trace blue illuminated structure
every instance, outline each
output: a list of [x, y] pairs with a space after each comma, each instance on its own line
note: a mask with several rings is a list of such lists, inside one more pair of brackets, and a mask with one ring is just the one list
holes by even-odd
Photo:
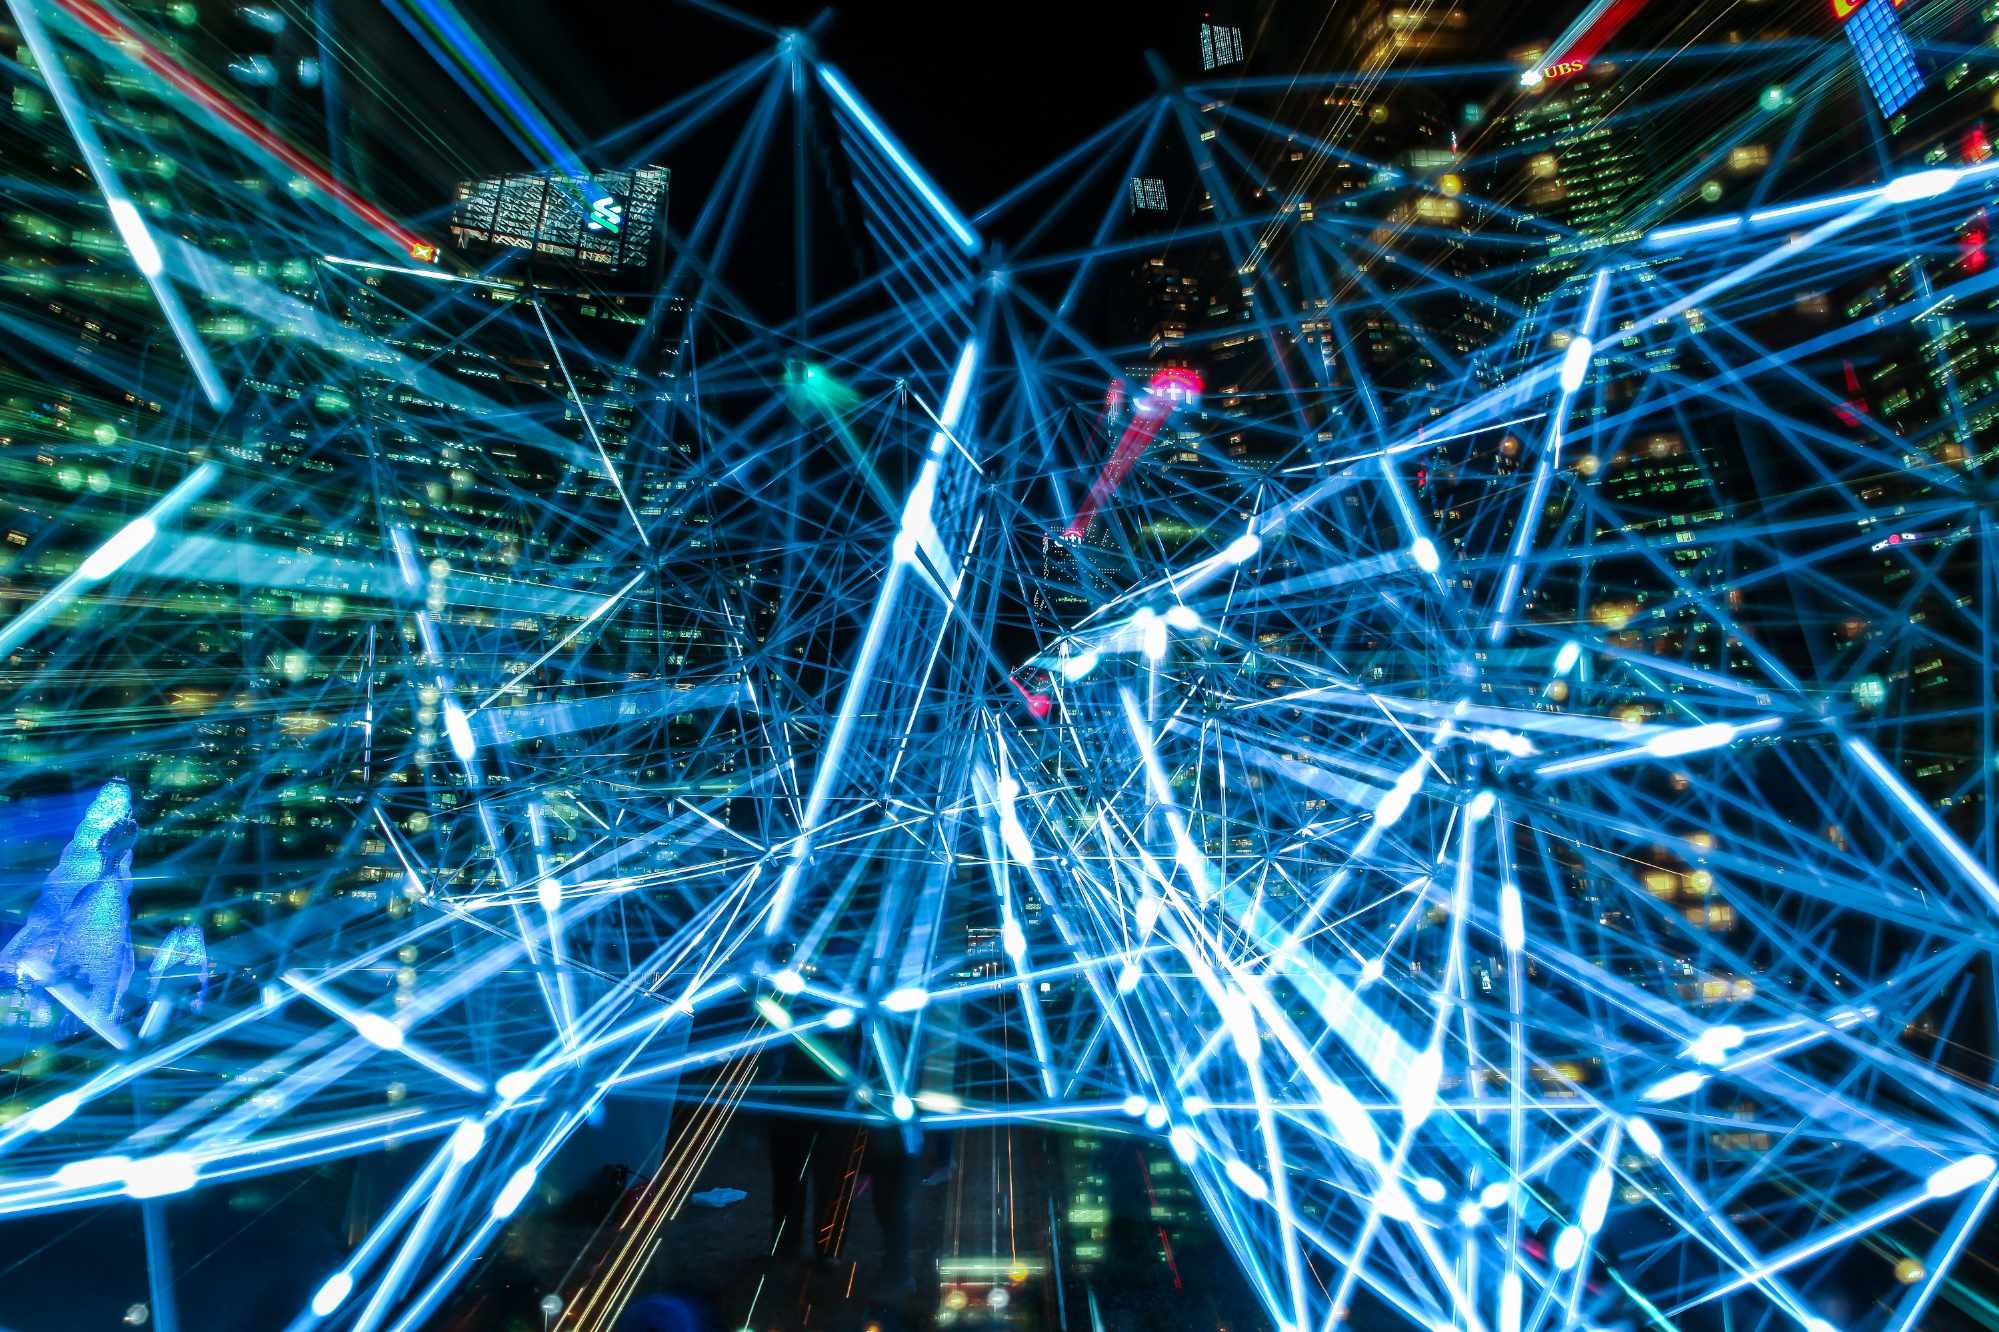
[[1866, 82], [1883, 116], [1892, 116], [1906, 106], [1924, 86], [1910, 43], [1901, 28], [1898, 0], [1867, 0], [1846, 20], [1845, 29]]
[[[423, 268], [371, 260], [366, 229], [244, 175], [229, 126], [189, 117], [168, 184], [92, 175], [105, 199], [161, 197], [116, 256], [163, 305], [147, 373], [179, 393], [139, 431], [37, 424], [62, 493], [9, 573], [10, 809], [105, 781], [61, 859], [23, 832], [0, 961], [53, 1044], [0, 1120], [0, 1225], [44, 1236], [54, 1212], [138, 1205], [155, 1325], [189, 1324], [221, 1280], [172, 1256], [176, 1212], [254, 1181], [380, 1156], [383, 1183], [333, 1256], [284, 1280], [290, 1328], [414, 1332], [440, 1317], [615, 1113], [650, 1113], [657, 1149], [609, 1251], [563, 1280], [559, 1327], [613, 1329], [738, 1110], [808, 1115], [896, 1136], [1086, 1126], [1176, 1163], [1271, 1326], [1321, 1332], [1347, 1321], [1471, 1332], [1628, 1328], [1915, 1332], [1941, 1301], [1983, 1308], [1962, 1263], [1999, 1197], [1999, 1115], [1981, 1063], [1999, 935], [1992, 673], [1990, 374], [1974, 369], [1999, 277], [1966, 260], [1965, 218], [1990, 205], [1992, 163], [1903, 161], [1890, 141], [1835, 186], [1791, 157], [1857, 118], [1841, 95], [1759, 98], [1764, 86], [1839, 88], [1837, 43], [1684, 54], [1741, 112], [1613, 227], [1584, 232], [1528, 205], [1515, 170], [1574, 148], [1528, 135], [1424, 169], [1373, 161], [1322, 115], [1351, 85], [1338, 70], [1162, 86], [991, 202], [962, 211], [850, 82], [790, 33], [605, 141], [572, 148], [452, 10], [415, 0], [398, 10], [515, 136], [537, 177], [693, 158], [726, 167], [676, 214], [660, 289], [577, 301], [502, 255]], [[67, 0], [13, 0], [76, 71], [59, 95], [91, 163], [136, 163], [164, 112], [127, 115], [132, 53]], [[1386, 72], [1385, 104], [1419, 82], [1506, 119], [1524, 93], [1509, 65]], [[1214, 276], [1170, 335], [1094, 315], [1167, 270]], [[1775, 144], [1767, 176], [1717, 216], [1682, 214], [1714, 159]], [[65, 392], [128, 402], [138, 370], [110, 355], [63, 368]], [[1137, 180], [1199, 181], [1194, 220], [1129, 203]], [[68, 975], [92, 1030], [58, 1033], [48, 987]], [[1929, 396], [1894, 396], [1874, 380], [1914, 365]], [[1642, 77], [1616, 136], [1655, 123]], [[135, 798], [156, 841], [132, 876]]]

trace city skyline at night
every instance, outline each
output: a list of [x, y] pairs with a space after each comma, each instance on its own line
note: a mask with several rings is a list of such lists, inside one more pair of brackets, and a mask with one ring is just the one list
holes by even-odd
[[441, 0], [5, 0], [0, 260], [0, 1332], [91, 1326], [350, 1332], [1410, 1327], [1478, 1332], [1961, 1332], [1999, 1328], [1999, 692], [1999, 277], [1990, 260], [1999, 124], [1999, 6], [1955, 0], [1109, 5], [1063, 17], [739, 4], [504, 6]]

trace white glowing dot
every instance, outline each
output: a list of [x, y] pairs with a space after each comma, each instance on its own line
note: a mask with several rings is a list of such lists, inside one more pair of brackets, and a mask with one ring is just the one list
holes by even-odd
[[357, 1031], [365, 1040], [385, 1050], [398, 1050], [404, 1045], [404, 1031], [393, 1022], [373, 1013], [363, 1013], [356, 1016], [354, 1023]]
[[1580, 389], [1586, 378], [1595, 348], [1591, 338], [1576, 335], [1568, 344], [1560, 370], [1560, 386], [1564, 393], [1572, 394]]
[[526, 1197], [536, 1179], [536, 1168], [532, 1165], [526, 1165], [515, 1171], [494, 1201], [491, 1213], [494, 1219], [504, 1219], [512, 1215]]
[[882, 1007], [888, 1011], [898, 1013], [914, 1012], [925, 1007], [931, 998], [928, 992], [920, 987], [902, 987], [888, 993], [881, 1001]]
[[1990, 1155], [1978, 1154], [1961, 1159], [1934, 1172], [1928, 1179], [1926, 1189], [1930, 1196], [1939, 1198], [1951, 1196], [1991, 1177], [1995, 1170], [1995, 1161]]
[[1241, 1161], [1230, 1159], [1225, 1168], [1228, 1178], [1244, 1193], [1254, 1199], [1261, 1201], [1268, 1197], [1268, 1186], [1262, 1178]]
[[467, 715], [455, 700], [446, 698], [443, 703], [443, 713], [446, 731], [454, 754], [462, 761], [470, 761], [476, 752], [476, 744]]
[[329, 1277], [313, 1296], [310, 1305], [312, 1312], [319, 1317], [329, 1316], [343, 1303], [352, 1289], [354, 1283], [351, 1275], [344, 1270]]
[[1081, 652], [1063, 659], [1061, 666], [1062, 673], [1066, 679], [1073, 681], [1080, 680], [1086, 676], [1100, 663], [1100, 653], [1094, 649], [1087, 649]]
[[480, 1121], [468, 1119], [461, 1122], [454, 1131], [449, 1143], [450, 1154], [457, 1164], [463, 1165], [470, 1162], [482, 1148], [486, 1135], [485, 1127]]
[[152, 1198], [184, 1192], [192, 1188], [197, 1181], [198, 1173], [195, 1159], [191, 1154], [174, 1152], [133, 1161], [126, 1167], [124, 1174], [125, 1192], [133, 1198]]
[[109, 201], [109, 209], [115, 225], [140, 271], [149, 278], [159, 276], [164, 270], [163, 256], [149, 228], [131, 201], [123, 198], [114, 198]]
[[68, 1163], [58, 1169], [55, 1176], [56, 1183], [65, 1188], [79, 1189], [95, 1187], [122, 1180], [131, 1164], [131, 1158], [121, 1155], [83, 1159]]
[[69, 1119], [82, 1104], [82, 1095], [74, 1090], [57, 1096], [39, 1106], [25, 1117], [24, 1124], [29, 1131], [39, 1133], [49, 1131]]
[[128, 562], [157, 536], [157, 525], [151, 517], [141, 517], [130, 522], [88, 557], [78, 569], [79, 576], [87, 580], [98, 581], [109, 577]]

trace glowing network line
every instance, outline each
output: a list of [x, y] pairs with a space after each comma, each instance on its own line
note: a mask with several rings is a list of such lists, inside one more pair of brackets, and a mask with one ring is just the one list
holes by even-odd
[[[58, 1049], [0, 1121], [0, 1219], [136, 1204], [150, 1235], [225, 1184], [406, 1149], [405, 1167], [335, 1261], [298, 1278], [291, 1328], [414, 1329], [454, 1307], [509, 1227], [570, 1190], [608, 1108], [697, 1105], [704, 1136], [747, 1107], [898, 1136], [1008, 1126], [1127, 1135], [1179, 1167], [1271, 1325], [1320, 1332], [1361, 1317], [1470, 1332], [1743, 1326], [1912, 1329], [1937, 1303], [1981, 1300], [1962, 1268], [1998, 1191], [1989, 1089], [1970, 1068], [1999, 921], [1989, 783], [1991, 606], [1961, 581], [1988, 559], [1989, 382], [1967, 369], [1996, 274], [1965, 257], [1999, 167], [1984, 159], [1883, 167], [1852, 188], [1788, 190], [1817, 98], [1759, 108], [1801, 118], [1754, 195], [1724, 214], [1597, 235], [1496, 202], [1518, 161], [1582, 150], [1532, 139], [1465, 147], [1442, 177], [1374, 162], [1282, 98], [1332, 105], [1341, 77], [1162, 89], [968, 220], [852, 84], [797, 35], [600, 144], [573, 144], [448, 5], [414, 4], [411, 30], [559, 191], [702, 144], [724, 168], [666, 248], [659, 291], [610, 318], [503, 251], [439, 268], [350, 258], [381, 237], [433, 255], [106, 7], [11, 2], [106, 222], [183, 357], [175, 409], [114, 430], [126, 366], [68, 367], [110, 440], [38, 426], [56, 470], [92, 459], [21, 548], [0, 645], [20, 737], [19, 933], [0, 958], [18, 1034]], [[564, 1328], [614, 1322], [714, 1148], [657, 1132], [658, 1193]], [[1094, 313], [1131, 301], [1132, 263], [1145, 283], [1214, 269], [1217, 320], [1151, 336]], [[151, 122], [108, 101], [134, 77], [184, 122], [175, 224], [132, 183]], [[1596, 75], [1488, 65], [1383, 74], [1388, 100], [1420, 81], [1490, 98], [1555, 97]], [[1929, 423], [1891, 415], [1840, 359], [1898, 337], [1936, 386]], [[203, 153], [243, 140], [340, 206], [308, 222]], [[1147, 214], [1173, 156], [1202, 187], [1199, 225]], [[161, 1324], [204, 1301], [157, 1255], [147, 1275]], [[1761, 43], [1726, 59], [1795, 83], [1814, 55]], [[747, 254], [745, 217], [776, 196], [791, 245]], [[1874, 285], [1874, 305], [1793, 317], [1799, 295]], [[1556, 47], [1601, 40], [1632, 6], [1594, 4]], [[1300, 179], [1271, 186], [1273, 129], [1300, 136]], [[1959, 769], [1935, 759], [1937, 727], [1975, 735]], [[88, 816], [37, 802], [55, 788], [99, 791]], [[1336, 166], [1343, 209], [1300, 209]], [[139, 1017], [131, 975], [159, 962]]]

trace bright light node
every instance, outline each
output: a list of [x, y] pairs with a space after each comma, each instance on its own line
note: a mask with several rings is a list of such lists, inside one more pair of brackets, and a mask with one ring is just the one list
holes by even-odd
[[1146, 1098], [1137, 1094], [1132, 1094], [1125, 1097], [1121, 1103], [1121, 1109], [1124, 1114], [1133, 1118], [1138, 1118], [1144, 1115], [1148, 1104]]
[[1417, 1213], [1408, 1196], [1393, 1178], [1385, 1181], [1375, 1196], [1374, 1205], [1381, 1215], [1400, 1222], [1411, 1223], [1417, 1221]]
[[1558, 1270], [1565, 1271], [1573, 1269], [1580, 1260], [1584, 1245], [1584, 1233], [1575, 1226], [1566, 1226], [1560, 1233], [1553, 1249], [1553, 1261]]
[[1478, 1200], [1482, 1208], [1492, 1210], [1505, 1206], [1510, 1199], [1511, 1187], [1506, 1182], [1495, 1182], [1485, 1186], [1480, 1192]]
[[1142, 973], [1135, 962], [1126, 962], [1121, 968], [1115, 983], [1116, 992], [1121, 995], [1133, 992], [1138, 986], [1142, 978]]
[[1026, 943], [1023, 930], [1016, 920], [1009, 918], [1002, 924], [1002, 941], [1003, 947], [1009, 958], [1017, 962], [1023, 958], [1026, 950]]
[[1230, 1181], [1246, 1195], [1258, 1201], [1266, 1200], [1269, 1194], [1267, 1183], [1254, 1171], [1239, 1160], [1230, 1159], [1224, 1169]]
[[1677, 757], [1721, 747], [1731, 743], [1737, 733], [1736, 727], [1726, 723], [1710, 723], [1667, 731], [1653, 736], [1644, 745], [1646, 752], [1659, 757]]
[[1991, 1156], [1978, 1153], [1941, 1168], [1930, 1176], [1926, 1185], [1926, 1192], [1933, 1198], [1949, 1197], [1984, 1181], [1995, 1173], [1995, 1161]]
[[1742, 1028], [1733, 1024], [1719, 1024], [1706, 1029], [1688, 1048], [1686, 1054], [1697, 1062], [1710, 1065], [1719, 1065], [1726, 1059], [1729, 1053], [1739, 1047], [1747, 1037]]
[[545, 913], [552, 915], [558, 912], [563, 898], [563, 887], [555, 878], [543, 878], [537, 888], [538, 900]]
[[1061, 672], [1068, 681], [1082, 680], [1100, 663], [1100, 653], [1092, 648], [1065, 658], [1061, 661]]
[[1263, 543], [1261, 537], [1253, 531], [1248, 531], [1234, 539], [1223, 551], [1224, 560], [1232, 564], [1242, 564], [1253, 558], [1260, 552]]
[[1520, 86], [1531, 89], [1540, 86], [1544, 80], [1544, 76], [1538, 68], [1530, 68], [1523, 71], [1519, 78]]
[[537, 1073], [530, 1069], [520, 1069], [501, 1076], [495, 1084], [495, 1089], [500, 1098], [506, 1102], [514, 1101], [531, 1089], [537, 1080]]
[[131, 1165], [131, 1158], [121, 1155], [88, 1158], [64, 1164], [55, 1174], [55, 1182], [63, 1188], [78, 1189], [97, 1187], [122, 1180]]
[[1199, 630], [1202, 624], [1199, 614], [1190, 607], [1177, 603], [1167, 609], [1164, 617], [1168, 625], [1185, 633]]
[[1190, 1164], [1194, 1159], [1198, 1150], [1198, 1141], [1192, 1131], [1185, 1126], [1176, 1126], [1169, 1132], [1169, 1142], [1176, 1157], [1184, 1164]]
[[1491, 790], [1481, 790], [1476, 794], [1467, 807], [1467, 817], [1474, 822], [1481, 821], [1490, 815], [1497, 799]]
[[1645, 1119], [1638, 1117], [1631, 1117], [1626, 1122], [1626, 1130], [1635, 1145], [1645, 1154], [1655, 1158], [1662, 1155], [1663, 1145], [1654, 1127]]
[[124, 1191], [128, 1196], [141, 1199], [165, 1196], [186, 1192], [195, 1185], [198, 1175], [195, 1157], [185, 1152], [172, 1152], [134, 1161], [129, 1164], [124, 1173]]
[[1612, 1174], [1607, 1165], [1599, 1168], [1592, 1176], [1587, 1186], [1578, 1225], [1585, 1235], [1594, 1235], [1600, 1231], [1606, 1217], [1612, 1190]]
[[1428, 537], [1419, 537], [1409, 546], [1409, 554], [1418, 567], [1428, 574], [1436, 574], [1441, 568], [1440, 556], [1434, 543]]
[[400, 1050], [404, 1043], [404, 1032], [397, 1024], [376, 1014], [364, 1013], [357, 1015], [354, 1022], [357, 1032], [370, 1043], [385, 1050]]
[[1150, 1129], [1157, 1130], [1164, 1127], [1167, 1116], [1164, 1107], [1155, 1103], [1147, 1106], [1143, 1117], [1145, 1125]]
[[524, 1165], [514, 1172], [494, 1201], [491, 1212], [492, 1218], [502, 1220], [512, 1215], [529, 1193], [536, 1179], [536, 1168], [532, 1165]]
[[443, 712], [446, 731], [454, 754], [462, 761], [470, 762], [476, 752], [476, 744], [467, 715], [455, 700], [447, 698], [443, 701]]
[[129, 523], [88, 557], [78, 569], [79, 576], [89, 581], [101, 581], [118, 571], [157, 536], [158, 527], [151, 517], [141, 517]]
[[929, 993], [921, 987], [902, 987], [888, 993], [881, 1001], [881, 1006], [888, 1011], [898, 1013], [915, 1012], [925, 1007], [931, 999]]
[[142, 274], [149, 278], [160, 276], [164, 269], [163, 257], [149, 228], [133, 203], [129, 199], [115, 198], [109, 201], [109, 209], [116, 228]]
[[1206, 1113], [1211, 1107], [1211, 1101], [1199, 1093], [1187, 1096], [1183, 1102], [1183, 1110], [1191, 1116], [1196, 1116]]
[[1433, 1044], [1416, 1055], [1409, 1065], [1399, 1100], [1399, 1107], [1406, 1124], [1412, 1126], [1425, 1120], [1434, 1108], [1443, 1070], [1443, 1055], [1440, 1045]]
[[449, 1142], [450, 1153], [454, 1162], [461, 1166], [470, 1162], [482, 1148], [486, 1135], [486, 1129], [481, 1121], [468, 1119], [461, 1122], [454, 1130]]
[[1370, 957], [1364, 961], [1358, 975], [1358, 981], [1363, 986], [1371, 984], [1381, 979], [1385, 972], [1385, 967], [1381, 957]]
[[1424, 1176], [1416, 1180], [1414, 1186], [1417, 1195], [1425, 1201], [1433, 1204], [1442, 1202], [1446, 1196], [1446, 1189], [1442, 1182], [1434, 1177]]
[[1501, 900], [1501, 925], [1503, 942], [1508, 952], [1517, 953], [1525, 946], [1525, 931], [1521, 898], [1517, 885], [1508, 882], [1502, 887]]
[[354, 1283], [352, 1276], [347, 1271], [341, 1271], [328, 1278], [313, 1296], [310, 1305], [312, 1312], [318, 1317], [327, 1317], [336, 1311], [352, 1290]]
[[1554, 666], [1554, 675], [1559, 676], [1566, 675], [1577, 663], [1581, 655], [1581, 645], [1574, 641], [1563, 643], [1557, 654]]
[[1657, 1103], [1675, 1100], [1697, 1091], [1708, 1079], [1708, 1074], [1697, 1071], [1687, 1071], [1668, 1076], [1655, 1084], [1641, 1095], [1641, 1099], [1648, 1102]]
[[1560, 387], [1565, 394], [1573, 394], [1581, 388], [1587, 376], [1595, 347], [1592, 339], [1578, 335], [1568, 343], [1560, 369]]
[[1881, 190], [1883, 199], [1892, 203], [1903, 203], [1919, 201], [1937, 197], [1949, 191], [1958, 181], [1960, 172], [1952, 168], [1935, 168], [1902, 175], [1888, 182]]
[[47, 1132], [69, 1119], [82, 1104], [81, 1094], [75, 1090], [57, 1096], [39, 1106], [25, 1117], [24, 1123], [28, 1131], [38, 1133]]
[[895, 1118], [899, 1121], [907, 1122], [913, 1117], [915, 1108], [911, 1098], [905, 1094], [897, 1093], [892, 1100], [892, 1112]]
[[1220, 1007], [1222, 1016], [1240, 1057], [1247, 1063], [1257, 1060], [1260, 1056], [1261, 1039], [1254, 1011], [1248, 998], [1238, 991], [1225, 993]]
[[849, 1009], [844, 1007], [836, 1007], [828, 1011], [824, 1024], [830, 1029], [840, 1030], [852, 1025], [854, 1018], [853, 1012]]
[[797, 995], [804, 989], [805, 981], [801, 974], [793, 968], [787, 967], [777, 972], [772, 978], [773, 987], [784, 995]]

